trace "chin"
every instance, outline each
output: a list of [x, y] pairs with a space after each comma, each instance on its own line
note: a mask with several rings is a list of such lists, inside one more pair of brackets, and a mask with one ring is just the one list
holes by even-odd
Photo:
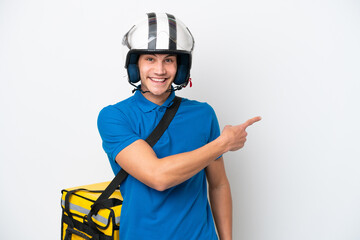
[[169, 91], [171, 88], [171, 86], [167, 85], [168, 86], [164, 86], [150, 87], [149, 90], [150, 92], [155, 95], [162, 95], [168, 92], [169, 92]]
[[152, 89], [154, 90], [149, 90], [150, 92], [151, 93], [156, 96], [160, 96], [165, 94], [170, 92], [167, 91], [169, 90], [167, 89], [164, 90], [163, 88], [162, 90], [154, 89], [156, 90]]

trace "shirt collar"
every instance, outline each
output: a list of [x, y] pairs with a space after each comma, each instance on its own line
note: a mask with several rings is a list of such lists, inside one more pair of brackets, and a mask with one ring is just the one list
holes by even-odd
[[158, 108], [164, 107], [167, 108], [171, 106], [175, 97], [175, 94], [173, 90], [165, 102], [160, 106], [146, 99], [140, 91], [136, 91], [134, 95], [135, 101], [140, 109], [144, 112], [149, 112]]

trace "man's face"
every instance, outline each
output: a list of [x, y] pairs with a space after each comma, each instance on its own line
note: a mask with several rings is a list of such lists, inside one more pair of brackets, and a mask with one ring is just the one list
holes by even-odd
[[171, 85], [174, 80], [176, 74], [177, 68], [177, 62], [176, 55], [162, 54], [144, 54], [139, 56], [138, 64], [140, 75], [141, 83], [141, 87], [143, 91], [148, 91], [154, 97], [163, 97], [167, 96], [170, 92], [166, 92], [171, 88]]

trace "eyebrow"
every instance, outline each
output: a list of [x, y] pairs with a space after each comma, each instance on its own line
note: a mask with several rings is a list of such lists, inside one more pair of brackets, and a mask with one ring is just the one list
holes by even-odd
[[[148, 53], [143, 55], [150, 55], [155, 56], [159, 54], [153, 53]], [[170, 57], [175, 56], [176, 58], [176, 54], [169, 54], [164, 57]]]

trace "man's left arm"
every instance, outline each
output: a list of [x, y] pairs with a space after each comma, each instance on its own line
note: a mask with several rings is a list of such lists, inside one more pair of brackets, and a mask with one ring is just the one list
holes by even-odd
[[219, 236], [220, 240], [225, 240], [232, 239], [232, 200], [230, 186], [226, 175], [223, 158], [221, 157], [206, 167], [206, 174], [209, 185], [209, 194], [211, 207], [215, 223]]

